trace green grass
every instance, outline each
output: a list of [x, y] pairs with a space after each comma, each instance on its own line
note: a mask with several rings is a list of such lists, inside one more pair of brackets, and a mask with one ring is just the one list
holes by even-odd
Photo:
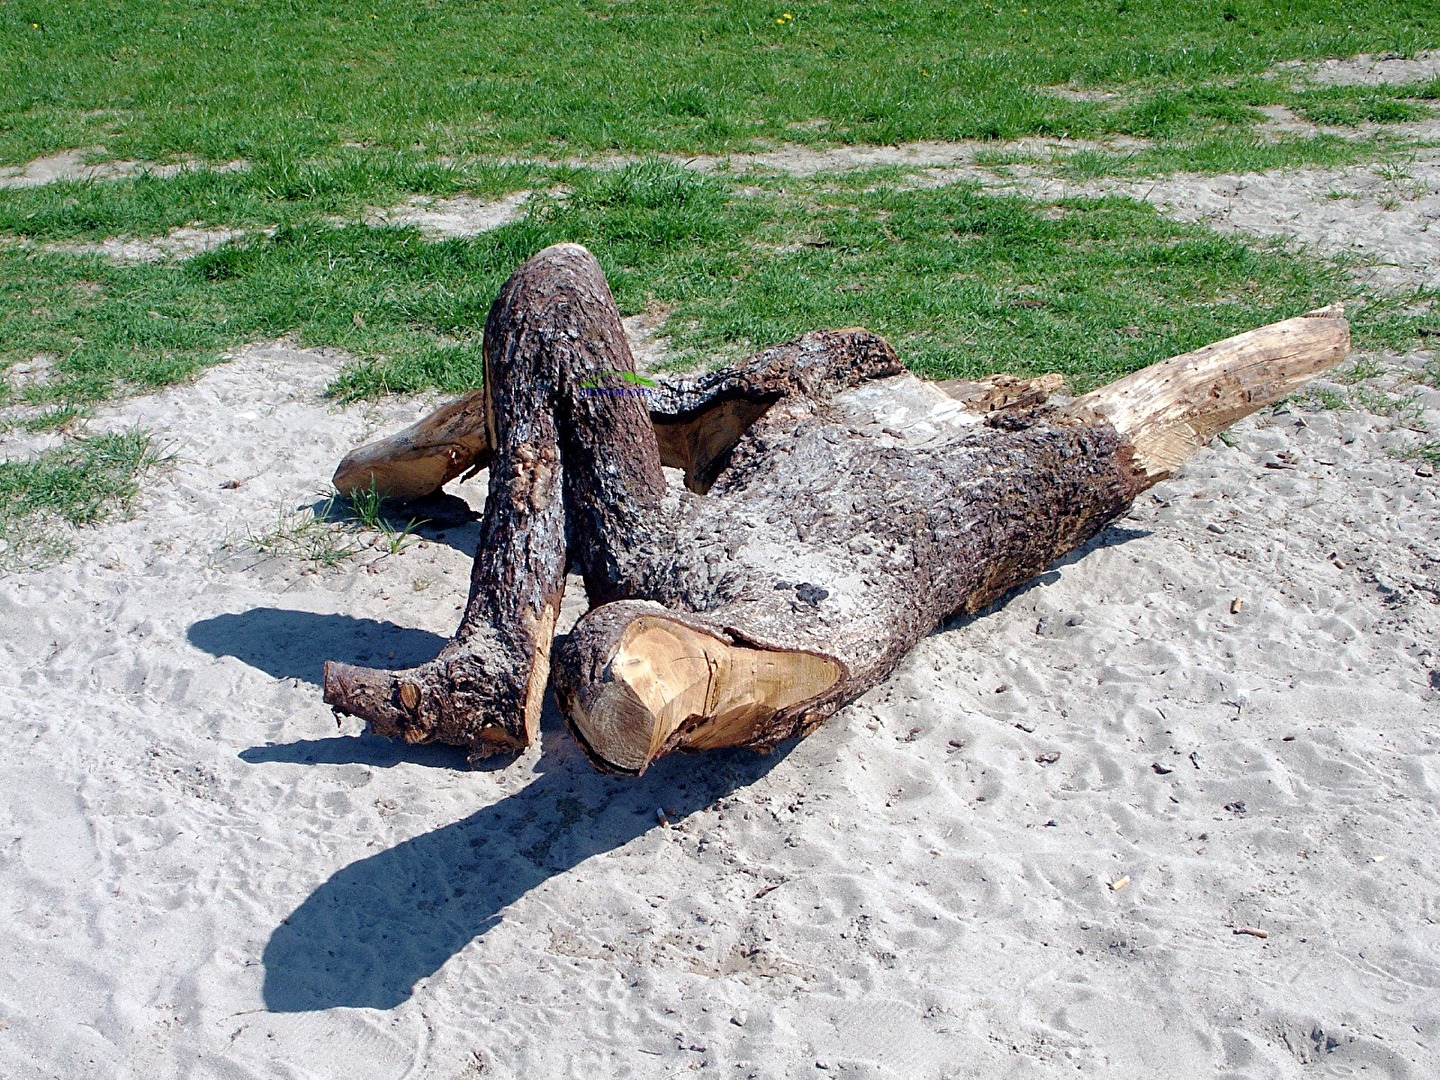
[[154, 452], [148, 432], [134, 430], [75, 440], [26, 460], [0, 462], [0, 569], [37, 568], [65, 557], [72, 545], [63, 527], [95, 524], [118, 512], [127, 512], [139, 490], [139, 478], [163, 460]]
[[151, 174], [100, 181], [71, 181], [0, 192], [0, 233], [49, 241], [99, 239], [117, 235], [152, 236], [186, 225], [221, 225], [231, 227], [264, 227], [336, 216], [357, 218], [365, 207], [389, 205], [411, 195], [496, 197], [537, 184], [563, 183], [574, 170], [561, 167], [475, 161], [447, 164], [431, 160], [413, 151], [364, 151], [345, 148], [323, 161], [271, 160], [239, 172], [191, 171], [166, 178]]
[[[578, 240], [596, 251], [625, 313], [656, 303], [672, 310], [668, 327], [682, 355], [730, 356], [820, 327], [864, 324], [892, 339], [912, 368], [937, 376], [1057, 370], [1086, 386], [1220, 337], [1358, 292], [1334, 264], [1251, 247], [1196, 226], [1168, 222], [1146, 205], [1123, 199], [1073, 200], [1053, 206], [968, 188], [910, 189], [889, 173], [767, 181], [738, 193], [734, 182], [650, 161], [616, 170], [576, 172], [567, 197], [537, 197], [524, 219], [473, 239], [428, 242], [412, 229], [337, 225], [311, 218], [180, 263], [119, 265], [97, 257], [0, 248], [0, 365], [45, 353], [56, 358], [48, 380], [16, 393], [24, 401], [61, 408], [186, 377], [237, 343], [290, 333], [306, 344], [340, 347], [359, 357], [331, 389], [345, 399], [396, 391], [469, 389], [481, 380], [480, 339], [487, 310], [502, 280], [526, 257], [550, 243]], [[1402, 342], [1417, 322], [1379, 298], [1355, 320], [1359, 342]]]
[[[0, 162], [21, 162], [43, 153], [103, 143], [115, 155], [155, 161], [193, 155], [213, 160], [301, 160], [331, 153], [347, 142], [434, 154], [718, 151], [745, 147], [757, 140], [872, 142], [1123, 132], [1170, 136], [1198, 125], [1248, 123], [1246, 95], [1192, 88], [1255, 76], [1279, 60], [1426, 49], [1440, 45], [1440, 13], [1429, 0], [1294, 0], [1283, 4], [1189, 0], [916, 0], [878, 4], [705, 2], [685, 5], [644, 0], [579, 0], [541, 5], [428, 2], [364, 5], [304, 0], [244, 0], [222, 5], [189, 0], [11, 0], [0, 7]], [[1128, 87], [1151, 95], [1119, 110], [1047, 94], [1042, 88], [1059, 85]], [[1330, 112], [1340, 122], [1366, 113]]]
[[270, 528], [249, 531], [238, 541], [229, 541], [226, 546], [232, 550], [253, 553], [264, 559], [280, 558], [296, 560], [331, 570], [368, 551], [379, 550], [385, 555], [398, 555], [415, 537], [415, 530], [422, 522], [410, 517], [400, 524], [387, 512], [384, 500], [373, 487], [368, 490], [346, 496], [333, 492], [315, 505], [281, 510]]
[[373, 481], [369, 488], [355, 490], [343, 498], [338, 509], [333, 498], [327, 505], [329, 510], [323, 515], [326, 519], [353, 523], [377, 535], [377, 544], [384, 547], [388, 554], [399, 554], [414, 536], [415, 531], [424, 521], [411, 517], [407, 518], [401, 523], [387, 511], [386, 500], [375, 487]]

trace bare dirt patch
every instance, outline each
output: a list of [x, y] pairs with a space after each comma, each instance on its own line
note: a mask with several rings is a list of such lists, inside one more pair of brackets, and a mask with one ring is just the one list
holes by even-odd
[[738, 173], [771, 171], [794, 176], [809, 176], [826, 172], [846, 172], [897, 166], [908, 168], [932, 168], [969, 165], [981, 154], [1001, 154], [1049, 159], [1082, 150], [1123, 152], [1149, 146], [1146, 141], [1130, 139], [1100, 141], [1036, 138], [999, 143], [975, 140], [950, 142], [924, 141], [886, 146], [861, 145], [818, 148], [801, 145], [786, 145], [772, 150], [723, 156], [698, 156], [674, 159], [679, 163], [703, 172], [729, 171]]
[[47, 252], [75, 254], [97, 254], [118, 262], [159, 262], [171, 259], [184, 259], [213, 250], [229, 242], [243, 237], [252, 232], [271, 234], [274, 229], [258, 230], [233, 229], [221, 227], [182, 227], [174, 230], [162, 237], [137, 238], [133, 237], [111, 237], [98, 242], [58, 242], [45, 245], [42, 249]]
[[372, 211], [366, 214], [364, 221], [369, 226], [414, 226], [431, 239], [460, 238], [479, 235], [520, 219], [533, 192], [520, 191], [496, 200], [479, 200], [465, 195], [440, 199], [423, 196], [415, 197], [400, 205]]
[[235, 161], [213, 165], [194, 161], [160, 164], [126, 160], [114, 160], [89, 163], [91, 159], [104, 153], [103, 146], [65, 151], [33, 160], [22, 166], [0, 167], [0, 188], [25, 188], [66, 181], [105, 180], [147, 173], [162, 178], [193, 170], [207, 170], [220, 172], [239, 171], [250, 167], [247, 161]]
[[1292, 61], [1276, 65], [1275, 72], [1298, 77], [1306, 82], [1317, 85], [1401, 85], [1424, 82], [1440, 75], [1440, 51], [1420, 53], [1408, 58], [1395, 55], [1376, 55], [1364, 54], [1344, 59], [1328, 59], [1320, 62]]

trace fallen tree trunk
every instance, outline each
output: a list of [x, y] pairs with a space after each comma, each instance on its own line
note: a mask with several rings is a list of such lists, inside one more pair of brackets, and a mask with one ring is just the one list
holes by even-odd
[[[375, 484], [398, 476], [416, 494], [436, 476], [458, 475], [453, 446], [479, 446], [477, 417], [483, 417], [491, 477], [469, 603], [455, 638], [434, 662], [400, 673], [326, 664], [325, 699], [384, 733], [461, 744], [482, 755], [531, 742], [549, 670], [549, 643], [567, 566], [581, 572], [592, 607], [555, 652], [554, 688], [570, 729], [600, 768], [636, 776], [662, 753], [742, 745], [764, 750], [804, 732], [885, 678], [919, 639], [952, 615], [980, 610], [1091, 537], [1223, 426], [1277, 399], [1348, 353], [1348, 327], [1336, 308], [1249, 332], [1136, 373], [1059, 408], [1042, 404], [1054, 381], [997, 379], [940, 390], [903, 372], [884, 341], [862, 329], [811, 335], [705, 377], [656, 383], [638, 377], [600, 268], [583, 248], [564, 244], [535, 255], [504, 286], [486, 325], [487, 387], [396, 437], [347, 457], [348, 478]], [[687, 492], [666, 489], [661, 464], [685, 468]]]

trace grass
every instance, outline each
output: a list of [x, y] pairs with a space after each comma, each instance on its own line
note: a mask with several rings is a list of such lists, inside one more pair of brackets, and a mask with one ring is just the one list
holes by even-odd
[[381, 549], [384, 555], [398, 555], [413, 538], [415, 530], [422, 522], [412, 518], [400, 526], [385, 512], [384, 499], [372, 488], [368, 491], [356, 492], [346, 497], [333, 492], [316, 505], [282, 510], [273, 526], [263, 530], [247, 532], [239, 543], [230, 543], [230, 548], [251, 551], [265, 558], [290, 558], [325, 568], [334, 568], [369, 550]]
[[337, 216], [357, 218], [366, 206], [387, 205], [411, 195], [447, 196], [462, 192], [477, 197], [496, 197], [537, 184], [563, 182], [571, 172], [564, 167], [475, 161], [448, 163], [434, 161], [414, 151], [365, 151], [352, 148], [341, 150], [322, 161], [298, 161], [289, 157], [263, 161], [241, 171], [187, 171], [166, 178], [149, 172], [122, 179], [63, 182], [0, 192], [0, 233], [48, 241], [97, 240], [116, 235], [152, 236], [186, 225], [220, 225], [230, 227], [268, 227]]
[[1440, 441], [1428, 440], [1414, 447], [1409, 448], [1403, 451], [1396, 452], [1394, 456], [1404, 460], [1414, 460], [1424, 462], [1435, 468], [1440, 468]]
[[[0, 5], [0, 161], [20, 162], [40, 154], [102, 143], [114, 154], [152, 161], [194, 155], [216, 161], [302, 159], [330, 153], [348, 142], [427, 154], [724, 151], [766, 140], [867, 142], [1119, 133], [1168, 134], [1194, 126], [1249, 122], [1244, 96], [1217, 89], [1197, 97], [1191, 87], [1247, 80], [1280, 60], [1426, 49], [1440, 44], [1440, 14], [1428, 0], [1301, 0], [1286, 4], [1217, 4], [1205, 0], [903, 1], [880, 5], [801, 3], [767, 6], [723, 0], [679, 6], [654, 0], [579, 0], [527, 7], [496, 2], [354, 5], [315, 0], [259, 0], [214, 6], [193, 0], [118, 0], [82, 5], [55, 0], [26, 0]], [[1044, 92], [1061, 84], [1078, 87], [1133, 87], [1149, 96], [1120, 110]], [[1378, 106], [1328, 113], [1337, 117], [1375, 114]]]
[[139, 490], [139, 479], [163, 461], [154, 451], [149, 434], [139, 429], [75, 440], [26, 460], [0, 462], [0, 567], [10, 569], [43, 567], [66, 556], [73, 546], [65, 527], [90, 525], [130, 509]]
[[239, 542], [228, 543], [229, 548], [256, 553], [264, 559], [281, 558], [295, 559], [325, 568], [335, 568], [370, 547], [355, 529], [346, 527], [334, 519], [335, 502], [333, 496], [319, 506], [287, 509], [280, 511], [273, 526], [265, 529], [247, 531]]
[[[385, 548], [387, 554], [398, 554], [412, 538], [416, 529], [425, 522], [411, 517], [402, 525], [397, 525], [385, 509], [385, 500], [375, 487], [372, 479], [372, 485], [367, 489], [353, 491], [343, 499], [339, 520], [348, 520], [376, 534], [379, 544]], [[336, 518], [332, 499], [324, 516], [332, 520]]]
[[[636, 312], [655, 302], [672, 310], [667, 327], [683, 356], [724, 356], [783, 340], [819, 326], [864, 324], [892, 339], [912, 368], [937, 376], [1057, 369], [1082, 386], [1102, 381], [1190, 347], [1357, 292], [1338, 268], [1324, 262], [1251, 247], [1196, 226], [1172, 223], [1145, 205], [1119, 198], [1067, 201], [1053, 206], [967, 188], [913, 189], [895, 172], [759, 182], [740, 192], [736, 182], [652, 160], [615, 170], [576, 171], [567, 197], [536, 197], [524, 219], [472, 239], [429, 242], [411, 228], [373, 228], [310, 217], [180, 263], [119, 265], [97, 256], [0, 247], [0, 366], [45, 353], [56, 358], [47, 380], [12, 393], [19, 400], [63, 411], [126, 389], [155, 387], [187, 376], [238, 343], [290, 333], [306, 344], [339, 347], [359, 357], [331, 389], [341, 399], [424, 389], [465, 390], [481, 380], [480, 335], [489, 305], [501, 281], [527, 256], [549, 243], [570, 240], [587, 243], [600, 257], [622, 311]], [[1379, 302], [1355, 313], [1360, 343], [1399, 342], [1416, 321]]]

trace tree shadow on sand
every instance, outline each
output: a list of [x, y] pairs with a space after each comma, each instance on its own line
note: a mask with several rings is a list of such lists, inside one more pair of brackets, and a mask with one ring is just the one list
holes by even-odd
[[[693, 756], [676, 755], [659, 760], [640, 780], [598, 774], [574, 747], [548, 723], [547, 742], [564, 744], [542, 756], [534, 782], [465, 819], [404, 842], [343, 868], [320, 886], [274, 930], [264, 950], [263, 1002], [271, 1012], [306, 1012], [341, 1007], [391, 1009], [406, 1001], [420, 982], [501, 921], [504, 909], [549, 879], [659, 827], [655, 810], [665, 807], [673, 824], [761, 777], [788, 753], [788, 746], [765, 757], [746, 751], [707, 753], [702, 768]], [[317, 753], [322, 761], [369, 760], [373, 750], [356, 746], [360, 753], [348, 759], [344, 748], [369, 740], [341, 737]], [[246, 750], [246, 760], [278, 760], [258, 757]], [[306, 753], [316, 752], [319, 740], [309, 743]]]
[[[562, 730], [550, 697], [542, 725], [546, 746], [531, 784], [458, 822], [414, 838], [342, 868], [319, 887], [274, 930], [263, 952], [265, 1007], [274, 1012], [306, 1012], [340, 1007], [395, 1008], [458, 952], [499, 923], [506, 908], [549, 879], [657, 828], [656, 809], [663, 806], [674, 823], [764, 776], [788, 754], [794, 742], [765, 757], [745, 750], [707, 752], [701, 761], [681, 754], [662, 758], [639, 780], [597, 774]], [[358, 631], [340, 616], [315, 616], [261, 609], [241, 616], [221, 616], [192, 627], [191, 640], [220, 655], [235, 655], [272, 674], [319, 667], [318, 650], [344, 655], [358, 642], [371, 650], [380, 631], [389, 643], [411, 641], [417, 654], [437, 652], [441, 643], [403, 637], [415, 633], [381, 623]], [[386, 768], [404, 762], [458, 768], [460, 754], [443, 747], [411, 747], [371, 737], [343, 737], [248, 749], [239, 756], [248, 762], [328, 765], [356, 763]], [[1147, 534], [1117, 527], [1101, 534], [1061, 567], [1097, 548], [1124, 543]], [[305, 644], [275, 642], [272, 628], [306, 629]], [[1036, 587], [1059, 577], [1054, 570], [1026, 587]], [[264, 641], [281, 652], [267, 656]], [[984, 617], [984, 611], [950, 627]], [[986, 612], [1014, 598], [1013, 592]], [[242, 651], [234, 641], [253, 642]]]
[[[273, 932], [263, 952], [265, 1005], [274, 1012], [301, 1012], [343, 1007], [393, 1008], [409, 998], [418, 982], [435, 973], [447, 960], [499, 922], [505, 908], [548, 879], [658, 827], [655, 809], [665, 806], [675, 822], [765, 775], [788, 751], [788, 747], [764, 757], [745, 750], [707, 754], [702, 764], [682, 754], [662, 759], [640, 780], [605, 776], [595, 771], [565, 734], [552, 698], [548, 698], [541, 731], [546, 745], [532, 783], [460, 821], [351, 864], [322, 884]], [[296, 678], [319, 684], [325, 658], [388, 667], [410, 666], [432, 658], [446, 642], [441, 636], [376, 620], [271, 608], [261, 608], [199, 620], [188, 629], [190, 643], [215, 656], [233, 656], [276, 678]], [[382, 769], [406, 763], [463, 770], [464, 751], [442, 746], [410, 746], [372, 736], [340, 736], [248, 748], [238, 756], [255, 766], [361, 764]], [[508, 758], [480, 768], [501, 769], [511, 765]]]
[[187, 634], [190, 644], [217, 657], [232, 656], [278, 679], [293, 678], [320, 685], [325, 660], [332, 659], [354, 664], [396, 668], [415, 666], [434, 658], [448, 639], [427, 631], [403, 627], [391, 622], [338, 614], [321, 614], [278, 608], [256, 608], [245, 612], [222, 614], [192, 623]]

